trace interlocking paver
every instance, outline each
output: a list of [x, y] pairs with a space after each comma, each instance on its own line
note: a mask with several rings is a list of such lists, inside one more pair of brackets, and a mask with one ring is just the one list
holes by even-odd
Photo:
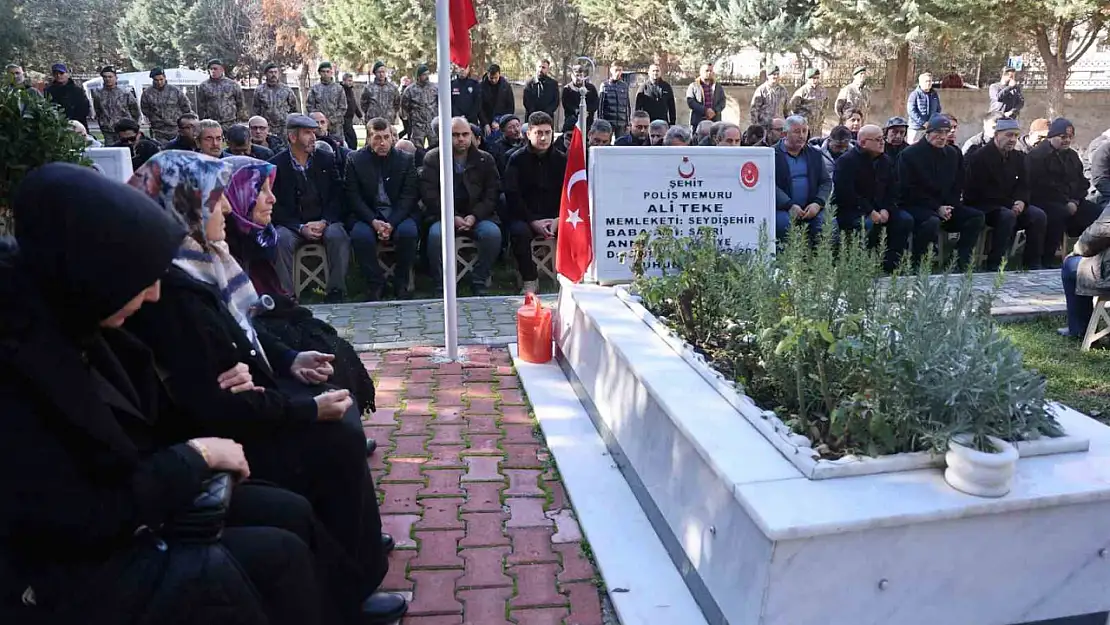
[[[440, 363], [430, 347], [361, 354], [361, 358], [379, 382], [379, 411], [364, 419], [364, 430], [379, 442], [379, 451], [369, 461], [382, 495], [383, 530], [394, 536], [397, 546], [381, 589], [413, 593], [410, 611], [400, 625], [556, 625], [601, 623], [596, 567], [584, 555], [581, 536], [565, 493], [523, 399], [506, 351], [496, 348], [470, 347], [467, 363]], [[363, 323], [373, 315], [350, 314], [353, 323]], [[490, 312], [495, 327], [501, 322]]]

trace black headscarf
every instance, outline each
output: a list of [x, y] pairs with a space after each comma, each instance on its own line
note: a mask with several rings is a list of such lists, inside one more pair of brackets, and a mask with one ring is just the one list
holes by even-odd
[[12, 202], [21, 269], [24, 275], [30, 277], [47, 305], [69, 332], [84, 333], [95, 331], [101, 321], [116, 313], [129, 301], [165, 274], [186, 233], [185, 227], [174, 214], [162, 210], [144, 193], [127, 185], [110, 180], [92, 169], [70, 164], [52, 163], [30, 173], [18, 187]]

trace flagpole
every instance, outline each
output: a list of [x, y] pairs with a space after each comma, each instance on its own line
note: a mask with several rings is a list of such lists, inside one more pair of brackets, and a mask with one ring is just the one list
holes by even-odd
[[446, 356], [453, 361], [458, 360], [458, 337], [454, 211], [454, 194], [451, 121], [450, 50], [450, 0], [436, 0], [438, 101], [440, 125], [439, 130], [439, 139], [441, 238], [443, 266], [444, 328]]

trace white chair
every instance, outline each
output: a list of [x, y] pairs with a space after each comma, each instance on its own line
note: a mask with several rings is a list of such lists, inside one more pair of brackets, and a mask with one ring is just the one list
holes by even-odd
[[326, 250], [324, 246], [320, 244], [311, 243], [302, 245], [295, 251], [294, 262], [294, 285], [295, 295], [298, 299], [303, 291], [310, 288], [326, 289], [330, 276], [330, 269], [327, 261]]
[[1110, 334], [1110, 309], [1107, 308], [1110, 303], [1110, 298], [1106, 297], [1095, 297], [1093, 303], [1093, 312], [1081, 345], [1081, 351], [1089, 351], [1093, 343]]

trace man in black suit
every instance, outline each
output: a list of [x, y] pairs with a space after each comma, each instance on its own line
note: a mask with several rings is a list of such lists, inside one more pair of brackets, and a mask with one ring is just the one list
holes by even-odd
[[343, 204], [342, 185], [334, 157], [316, 150], [316, 129], [319, 125], [312, 118], [299, 114], [288, 115], [286, 126], [288, 147], [269, 161], [278, 168], [273, 192], [276, 197], [273, 218], [278, 234], [276, 269], [283, 290], [290, 294], [294, 293], [293, 275], [295, 250], [304, 243], [324, 244], [329, 270], [326, 299], [330, 302], [342, 301], [345, 297], [346, 276], [349, 263], [351, 242], [343, 223], [346, 211]]
[[396, 263], [393, 277], [395, 294], [400, 298], [410, 297], [411, 293], [408, 287], [409, 275], [415, 259], [419, 235], [417, 226], [418, 212], [419, 183], [413, 157], [394, 148], [389, 122], [382, 118], [374, 118], [367, 123], [367, 143], [363, 148], [351, 154], [346, 164], [345, 187], [347, 201], [352, 210], [350, 236], [361, 272], [369, 284], [368, 300], [373, 301], [382, 298], [385, 282], [384, 273], [376, 258], [379, 242], [393, 242], [396, 252]]

